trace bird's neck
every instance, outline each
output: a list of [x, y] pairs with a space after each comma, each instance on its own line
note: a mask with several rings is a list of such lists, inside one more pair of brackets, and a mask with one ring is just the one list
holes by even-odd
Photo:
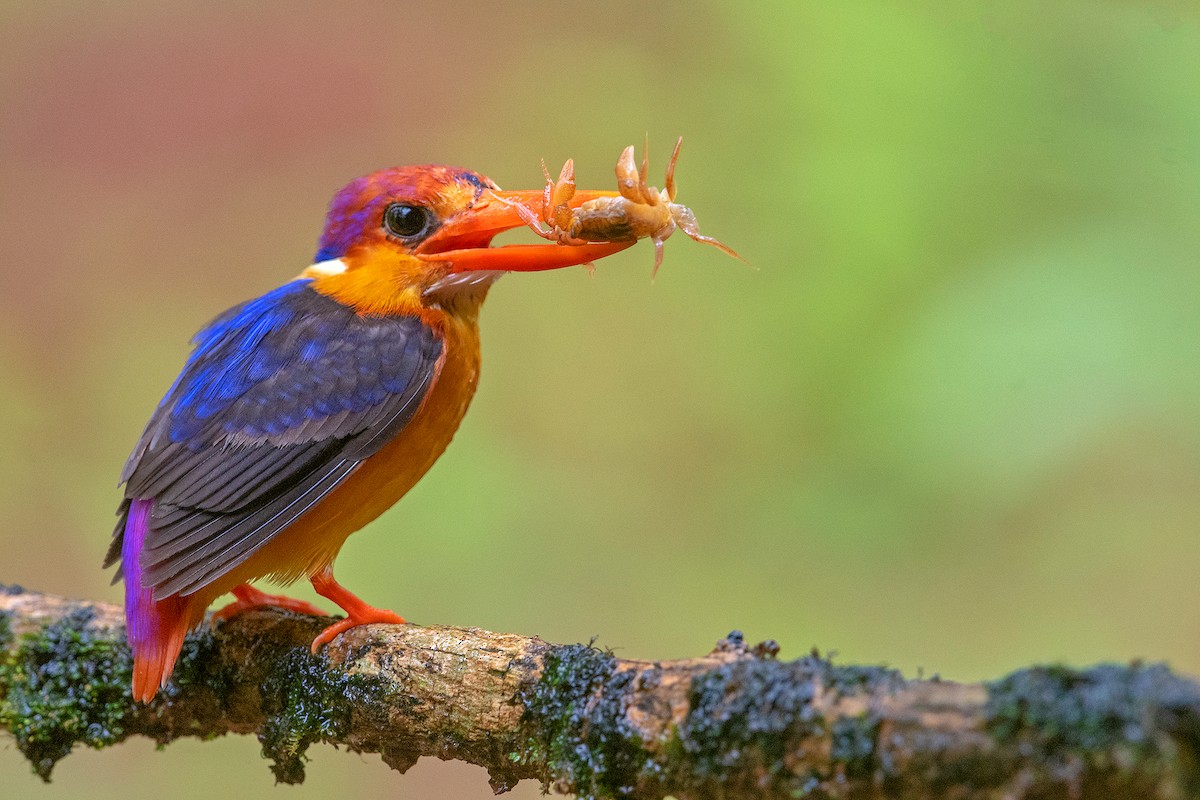
[[346, 258], [314, 265], [303, 272], [300, 277], [310, 280], [312, 289], [356, 310], [359, 314], [421, 316], [432, 328], [439, 329], [446, 314], [474, 325], [487, 291], [501, 273], [469, 273], [431, 281], [426, 266], [416, 259], [404, 258], [374, 258], [360, 257], [352, 259]]

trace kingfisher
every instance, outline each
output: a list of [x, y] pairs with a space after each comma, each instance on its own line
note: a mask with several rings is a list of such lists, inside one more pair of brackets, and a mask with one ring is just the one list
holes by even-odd
[[[187, 632], [198, 625], [215, 599], [230, 592], [236, 600], [217, 614], [223, 618], [264, 603], [321, 615], [311, 604], [261, 592], [249, 584], [263, 578], [285, 584], [304, 578], [347, 615], [314, 638], [313, 652], [347, 629], [370, 623], [404, 623], [395, 612], [371, 606], [336, 582], [332, 563], [348, 536], [381, 515], [415, 485], [449, 444], [476, 390], [481, 364], [478, 315], [489, 289], [504, 273], [586, 265], [631, 246], [634, 241], [491, 245], [493, 237], [543, 212], [549, 190], [503, 191], [478, 172], [439, 165], [389, 168], [352, 181], [334, 196], [312, 265], [281, 287], [223, 312], [196, 335], [192, 353], [153, 414], [121, 473], [124, 497], [104, 567], [118, 566], [114, 582], [124, 579], [127, 637], [134, 656], [132, 695], [148, 703], [169, 680]], [[571, 207], [616, 196], [616, 192], [579, 191], [568, 201]]]

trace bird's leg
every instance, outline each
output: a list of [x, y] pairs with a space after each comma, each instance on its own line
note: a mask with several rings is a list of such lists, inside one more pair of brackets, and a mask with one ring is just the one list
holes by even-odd
[[392, 611], [371, 606], [342, 586], [335, 580], [331, 566], [327, 566], [320, 572], [311, 576], [311, 582], [316, 592], [337, 604], [347, 614], [346, 618], [325, 628], [312, 642], [311, 650], [315, 654], [322, 645], [326, 644], [345, 631], [358, 626], [372, 623], [405, 624], [405, 620]]
[[241, 584], [230, 590], [236, 600], [213, 613], [212, 618], [215, 622], [226, 620], [245, 611], [260, 607], [272, 607], [315, 616], [327, 616], [325, 611], [307, 602], [282, 595], [268, 594], [247, 584]]

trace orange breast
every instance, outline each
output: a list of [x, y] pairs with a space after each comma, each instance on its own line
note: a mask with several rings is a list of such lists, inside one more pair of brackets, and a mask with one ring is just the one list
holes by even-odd
[[480, 367], [480, 342], [474, 313], [461, 318], [445, 315], [443, 351], [436, 377], [419, 410], [396, 438], [372, 456], [316, 506], [258, 550], [250, 559], [212, 586], [214, 598], [238, 584], [266, 576], [285, 582], [314, 574], [332, 562], [347, 537], [381, 515], [414, 486], [447, 447], [465, 413], [476, 388]]

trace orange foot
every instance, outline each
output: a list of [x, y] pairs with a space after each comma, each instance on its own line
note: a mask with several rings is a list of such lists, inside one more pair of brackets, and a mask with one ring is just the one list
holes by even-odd
[[325, 628], [312, 642], [311, 649], [314, 655], [321, 646], [326, 644], [345, 631], [361, 625], [373, 623], [402, 624], [406, 622], [403, 618], [391, 611], [371, 606], [342, 586], [334, 579], [331, 566], [310, 577], [316, 592], [334, 602], [347, 614], [347, 618]]
[[230, 590], [237, 599], [212, 614], [213, 621], [223, 621], [251, 609], [261, 607], [272, 607], [315, 616], [327, 616], [325, 611], [307, 602], [281, 595], [267, 594], [247, 584], [241, 584]]

